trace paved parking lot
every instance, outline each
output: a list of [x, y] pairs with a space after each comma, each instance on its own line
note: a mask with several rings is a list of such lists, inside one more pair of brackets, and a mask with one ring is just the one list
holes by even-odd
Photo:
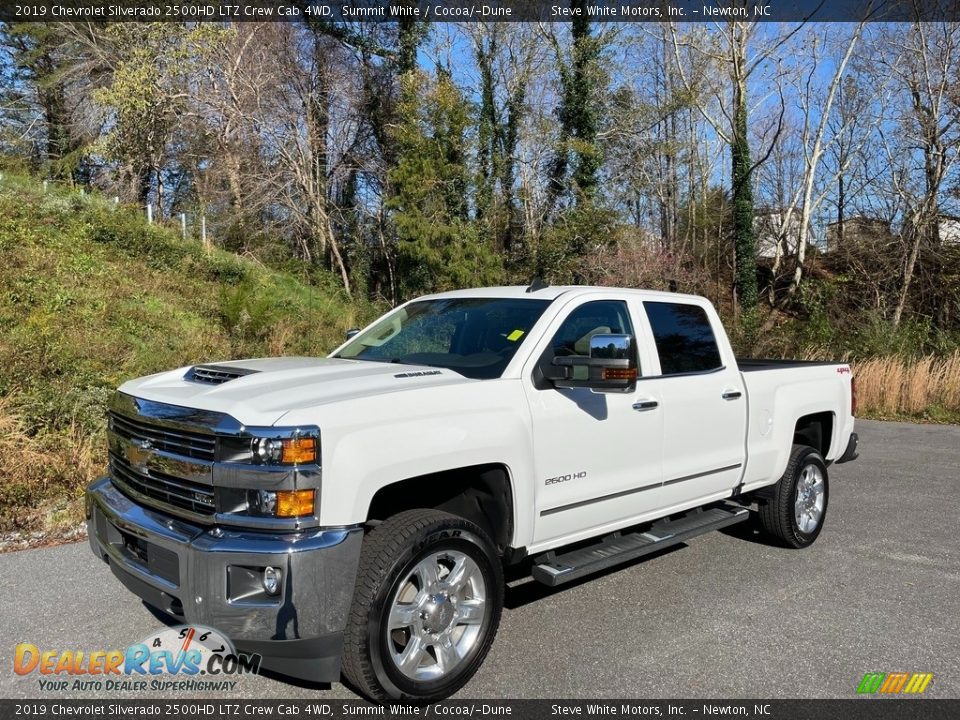
[[[497, 641], [484, 666], [460, 696], [473, 698], [598, 697], [672, 698], [805, 697], [849, 698], [866, 671], [933, 672], [927, 696], [960, 698], [960, 427], [859, 422], [862, 456], [857, 462], [832, 468], [830, 505], [824, 531], [815, 546], [803, 552], [762, 545], [746, 526], [694, 539], [689, 544], [570, 587], [552, 590], [531, 582], [512, 583]], [[159, 621], [137, 599], [125, 592], [84, 543], [0, 555], [3, 592], [0, 601], [0, 697], [40, 697], [36, 676], [16, 677], [11, 670], [14, 644], [28, 641], [47, 648], [96, 650], [126, 647], [156, 629]], [[353, 697], [338, 683], [327, 689], [287, 683], [262, 676], [240, 679], [236, 694], [251, 698], [290, 697], [323, 699]]]

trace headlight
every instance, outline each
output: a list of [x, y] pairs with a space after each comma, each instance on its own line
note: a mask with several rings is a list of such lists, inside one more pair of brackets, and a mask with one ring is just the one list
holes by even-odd
[[315, 427], [250, 427], [234, 435], [221, 435], [218, 439], [218, 458], [219, 462], [263, 465], [299, 465], [320, 464], [320, 436], [319, 429]]
[[254, 459], [261, 464], [302, 464], [315, 463], [317, 459], [317, 443], [314, 437], [295, 437], [284, 439], [262, 438], [254, 438], [251, 442], [251, 449]]
[[254, 438], [251, 442], [251, 448], [254, 458], [259, 462], [265, 464], [281, 463], [283, 447], [283, 441], [278, 439], [260, 438]]
[[218, 513], [255, 518], [297, 521], [316, 517], [320, 481], [321, 443], [320, 429], [315, 426], [259, 427], [243, 426], [236, 433], [218, 435], [217, 458], [213, 468], [214, 484], [216, 488]]

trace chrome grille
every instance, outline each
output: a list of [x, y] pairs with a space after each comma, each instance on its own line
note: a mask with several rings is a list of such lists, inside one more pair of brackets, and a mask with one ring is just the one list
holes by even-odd
[[194, 431], [151, 424], [114, 412], [110, 412], [110, 429], [119, 436], [131, 440], [148, 440], [156, 449], [199, 460], [214, 461], [217, 441], [214, 436]]
[[134, 469], [127, 460], [112, 452], [110, 456], [111, 477], [121, 490], [131, 490], [144, 496], [158, 500], [169, 505], [203, 515], [211, 515], [215, 512], [214, 491], [213, 486], [196, 483], [150, 469], [147, 474]]

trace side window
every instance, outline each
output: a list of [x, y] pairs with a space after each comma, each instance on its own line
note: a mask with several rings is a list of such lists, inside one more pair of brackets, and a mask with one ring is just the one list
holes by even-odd
[[[604, 300], [585, 303], [574, 310], [569, 314], [555, 334], [541, 359], [541, 363], [549, 364], [554, 357], [569, 356], [589, 357], [591, 337], [598, 334], [634, 334], [627, 306], [625, 302]], [[585, 380], [588, 372], [586, 367], [574, 368], [575, 377], [579, 374], [583, 374]]]
[[655, 302], [644, 302], [644, 308], [652, 328], [663, 375], [709, 371], [722, 367], [718, 346], [706, 313], [702, 307], [690, 304]]

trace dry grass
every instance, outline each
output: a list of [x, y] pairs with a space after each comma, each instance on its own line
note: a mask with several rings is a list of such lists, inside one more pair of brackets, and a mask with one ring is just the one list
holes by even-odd
[[74, 424], [59, 433], [30, 434], [22, 417], [13, 410], [13, 398], [0, 398], [0, 532], [27, 530], [40, 531], [46, 536], [54, 536], [73, 529], [83, 520], [83, 489], [102, 472], [104, 461], [101, 441]]
[[930, 356], [910, 360], [897, 357], [876, 358], [855, 363], [853, 369], [856, 380], [860, 415], [886, 417], [914, 416], [935, 419], [956, 419], [960, 412], [960, 351], [955, 351], [953, 355], [941, 358]]

